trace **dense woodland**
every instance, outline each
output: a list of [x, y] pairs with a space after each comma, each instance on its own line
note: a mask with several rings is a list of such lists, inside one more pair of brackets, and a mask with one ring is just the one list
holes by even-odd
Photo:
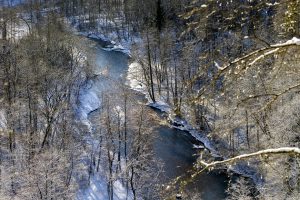
[[[114, 85], [101, 95], [102, 102], [97, 127], [92, 134], [76, 117], [76, 108], [81, 90], [93, 75], [93, 63], [87, 59], [79, 37], [74, 35], [74, 29], [79, 32], [100, 33], [108, 36], [114, 33], [116, 42], [130, 44], [131, 57], [138, 65], [139, 76], [135, 77], [146, 90], [148, 99], [155, 103], [163, 101], [172, 107], [168, 119], [185, 119], [196, 131], [207, 136], [225, 161], [221, 163], [200, 159], [191, 180], [197, 179], [197, 175], [218, 167], [232, 168], [236, 165], [248, 167], [259, 175], [259, 179], [244, 174], [228, 185], [228, 199], [300, 199], [300, 20], [300, 0], [193, 0], [40, 0], [1, 0], [0, 6], [0, 199], [75, 199], [78, 189], [87, 184], [102, 165], [106, 173], [108, 198], [114, 199], [113, 184], [118, 179], [126, 186], [128, 199], [175, 199], [176, 191], [168, 191], [162, 186], [155, 184], [160, 165], [153, 157], [153, 150], [150, 144], [153, 139], [151, 120], [155, 120], [147, 107], [136, 104], [135, 96], [129, 88]], [[182, 186], [182, 199], [199, 199], [193, 194], [187, 193]], [[98, 140], [97, 148], [90, 145], [90, 140]], [[180, 178], [174, 184], [185, 185]]]

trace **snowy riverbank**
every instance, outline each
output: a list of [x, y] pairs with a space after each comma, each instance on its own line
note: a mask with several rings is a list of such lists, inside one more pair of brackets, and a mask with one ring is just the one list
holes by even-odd
[[[126, 84], [133, 90], [142, 93], [148, 101], [147, 105], [164, 113], [167, 115], [167, 120], [172, 128], [173, 128], [187, 132], [191, 135], [197, 140], [203, 143], [204, 147], [210, 152], [211, 156], [217, 159], [227, 159], [227, 157], [223, 156], [220, 151], [215, 148], [216, 145], [214, 141], [208, 138], [206, 134], [199, 131], [190, 124], [186, 119], [182, 118], [176, 117], [171, 106], [167, 102], [166, 104], [165, 98], [161, 97], [158, 101], [152, 102], [145, 84], [143, 84], [142, 76], [142, 69], [139, 63], [134, 62], [129, 65]], [[255, 184], [259, 187], [263, 185], [263, 180], [261, 176], [257, 171], [257, 170], [252, 167], [247, 163], [240, 163], [233, 166], [228, 167], [227, 170], [228, 172], [232, 172], [243, 176], [251, 178]]]
[[[200, 141], [211, 154], [214, 157], [218, 159], [226, 159], [215, 146], [215, 142], [209, 138], [208, 138], [206, 134], [200, 132], [189, 123], [186, 119], [182, 118], [175, 117], [171, 107], [164, 98], [161, 98], [153, 104], [148, 94], [146, 86], [141, 79], [143, 76], [141, 66], [136, 62], [132, 62], [128, 67], [128, 72], [126, 78], [126, 83], [131, 89], [140, 93], [144, 94], [148, 101], [147, 105], [151, 107], [159, 110], [167, 114], [167, 119], [169, 122], [171, 127], [177, 129], [187, 132], [193, 136], [196, 140]], [[123, 40], [123, 43], [117, 43], [113, 41], [113, 38], [116, 38], [115, 33], [108, 34], [106, 37], [103, 33], [95, 32], [79, 32], [79, 34], [96, 41], [101, 45], [103, 50], [108, 51], [118, 51], [130, 56], [132, 55], [130, 50], [133, 43], [142, 41], [138, 38], [133, 41], [127, 41]], [[227, 171], [239, 174], [243, 176], [251, 178], [257, 186], [262, 185], [263, 181], [260, 174], [257, 173], [257, 171], [246, 163], [238, 164], [228, 167]], [[81, 101], [86, 103], [83, 109], [85, 115], [82, 115], [87, 117], [90, 112], [97, 110], [100, 106], [100, 100], [94, 92], [90, 90], [87, 93], [86, 97]], [[90, 127], [88, 120], [84, 122]]]
[[114, 35], [116, 34], [112, 34], [109, 36], [105, 36], [104, 34], [97, 32], [80, 32], [78, 33], [90, 39], [93, 39], [100, 43], [100, 44], [104, 50], [109, 51], [118, 51], [123, 53], [131, 57], [131, 51], [129, 50], [130, 42], [126, 41], [127, 40], [122, 40], [121, 43], [116, 42], [110, 38], [114, 38]]

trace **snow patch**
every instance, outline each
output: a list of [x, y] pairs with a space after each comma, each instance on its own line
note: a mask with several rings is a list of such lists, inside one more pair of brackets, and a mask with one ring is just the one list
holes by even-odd
[[193, 144], [193, 148], [196, 149], [205, 149], [205, 146], [201, 145], [197, 145]]
[[[76, 200], [105, 200], [109, 199], [108, 194], [107, 187], [108, 189], [108, 179], [106, 175], [106, 170], [102, 167], [106, 165], [105, 163], [101, 163], [99, 167], [99, 171], [96, 172], [91, 176], [90, 183], [86, 188], [82, 188], [78, 191], [76, 196]], [[116, 200], [132, 200], [133, 196], [131, 191], [126, 189], [123, 184], [120, 180], [116, 179], [113, 183], [113, 199]], [[99, 141], [95, 140], [91, 137], [87, 135], [88, 139], [87, 140], [91, 146], [91, 147], [95, 152], [99, 145]], [[121, 163], [122, 169], [125, 169], [126, 163], [124, 159], [121, 159]]]
[[[90, 129], [91, 127], [91, 125], [88, 119], [88, 114], [98, 109], [99, 108], [101, 103], [99, 98], [96, 92], [92, 89], [82, 89], [84, 90], [80, 91], [79, 100], [79, 106], [77, 109], [77, 113], [80, 121]], [[90, 81], [91, 83], [89, 84], [94, 84]]]
[[272, 3], [266, 3], [267, 6], [273, 6], [280, 5], [280, 3], [276, 2]]
[[215, 60], [214, 63], [215, 67], [216, 66], [218, 70], [224, 70], [224, 68], [222, 68], [219, 64], [219, 62], [218, 64]]
[[125, 48], [120, 44], [117, 44], [113, 45], [108, 45], [107, 47], [101, 48], [107, 51], [118, 51], [123, 53], [129, 56], [130, 57], [131, 57], [131, 53], [130, 50], [129, 50]]
[[130, 44], [129, 43], [122, 40], [122, 43], [125, 43], [126, 47], [123, 45], [114, 41], [115, 40], [111, 39], [116, 37], [115, 34], [117, 33], [113, 33], [109, 34], [111, 36], [105, 36], [104, 34], [96, 32], [79, 32], [79, 34], [80, 34], [88, 38], [89, 38], [100, 41], [101, 44], [102, 42], [102, 49], [108, 51], [118, 51], [123, 53], [131, 57], [131, 52], [129, 49]]
[[[109, 199], [107, 191], [107, 182], [104, 176], [96, 175], [91, 178], [90, 186], [86, 189], [82, 189], [77, 195], [77, 200], [105, 200]], [[129, 200], [134, 199], [129, 194], [127, 199], [126, 197], [127, 191], [126, 189], [119, 180], [118, 180], [114, 182], [114, 200]]]
[[2, 131], [6, 129], [7, 129], [7, 122], [5, 114], [5, 111], [4, 110], [0, 110], [0, 131]]
[[300, 46], [300, 38], [294, 37], [293, 38], [283, 43], [282, 43], [271, 45], [271, 47], [282, 47], [290, 45], [295, 45]]
[[137, 62], [133, 62], [128, 66], [128, 70], [126, 80], [127, 78], [126, 83], [130, 88], [134, 90], [142, 93], [146, 95], [147, 93], [146, 85], [144, 85], [143, 80], [143, 73], [141, 65]]
[[169, 113], [171, 112], [171, 108], [170, 105], [162, 101], [155, 101], [157, 102], [148, 103], [147, 105], [151, 107], [155, 108], [163, 112]]

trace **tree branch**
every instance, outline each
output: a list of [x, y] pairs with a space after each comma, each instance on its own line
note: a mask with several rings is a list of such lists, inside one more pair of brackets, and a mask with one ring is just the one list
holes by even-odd
[[281, 148], [277, 148], [267, 149], [255, 152], [254, 153], [244, 154], [221, 161], [217, 161], [209, 163], [208, 163], [204, 161], [200, 161], [197, 163], [204, 167], [199, 171], [195, 172], [195, 168], [193, 173], [192, 171], [189, 172], [193, 175], [187, 180], [181, 180], [187, 177], [180, 176], [178, 177], [172, 182], [168, 185], [166, 189], [169, 190], [172, 188], [175, 189], [177, 184], [180, 183], [180, 185], [179, 192], [183, 193], [184, 189], [189, 183], [193, 182], [194, 178], [199, 175], [205, 171], [210, 170], [215, 167], [221, 165], [237, 162], [238, 161], [250, 159], [254, 157], [263, 156], [281, 155], [285, 155], [287, 154], [289, 155], [300, 156], [300, 149], [296, 147], [283, 147]]
[[[258, 156], [272, 155], [287, 154], [300, 156], [300, 149], [296, 147], [282, 147], [280, 148], [268, 149], [255, 152], [254, 153], [244, 154], [231, 158], [221, 161], [216, 161], [211, 163], [207, 163], [204, 161], [200, 161], [199, 163], [204, 167], [200, 172], [202, 172], [212, 167], [219, 165], [230, 163], [237, 161], [243, 160]], [[200, 173], [198, 172], [197, 172], [198, 175]], [[193, 176], [195, 176], [194, 174]]]
[[[266, 51], [275, 49], [280, 48], [294, 46], [300, 46], [300, 39], [299, 39], [295, 37], [283, 43], [275, 44], [268, 46], [269, 47], [264, 47], [260, 49], [254, 51], [239, 58], [238, 58], [226, 65], [221, 68], [220, 71], [223, 72], [228, 69], [231, 65], [235, 64], [250, 57], [261, 52], [265, 52]], [[279, 50], [279, 49], [275, 51], [274, 52], [274, 53]]]
[[[199, 98], [201, 96], [212, 86], [214, 86], [215, 82], [228, 70], [229, 70], [231, 66], [241, 62], [246, 62], [244, 61], [251, 58], [251, 57], [260, 53], [262, 53], [262, 55], [260, 55], [247, 65], [246, 69], [249, 67], [253, 66], [257, 61], [262, 59], [266, 56], [270, 55], [279, 51], [282, 49], [287, 48], [292, 46], [296, 46], [300, 47], [300, 39], [295, 37], [293, 37], [293, 38], [283, 43], [274, 44], [266, 47], [264, 47], [249, 53], [232, 61], [227, 64], [223, 65], [222, 67], [218, 67], [219, 71], [214, 75], [212, 80], [209, 84], [210, 87], [203, 87], [194, 98], [195, 100]], [[196, 74], [193, 79], [189, 81], [190, 85], [194, 83], [198, 79], [200, 75]]]

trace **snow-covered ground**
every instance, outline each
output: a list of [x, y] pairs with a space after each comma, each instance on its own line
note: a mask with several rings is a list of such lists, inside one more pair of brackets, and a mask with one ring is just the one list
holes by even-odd
[[96, 110], [100, 107], [101, 103], [96, 90], [91, 86], [88, 86], [93, 84], [93, 81], [89, 79], [86, 87], [82, 89], [81, 89], [79, 97], [79, 104], [76, 112], [80, 121], [85, 125], [87, 126], [90, 131], [91, 131], [91, 124], [89, 120], [88, 119], [88, 114]]
[[[94, 82], [93, 80], [89, 80], [85, 88], [82, 89], [80, 93], [79, 100], [80, 104], [77, 109], [77, 114], [83, 124], [86, 125], [90, 133], [92, 132], [92, 125], [88, 118], [88, 115], [99, 108], [101, 104], [101, 101], [98, 95], [99, 93], [99, 88], [93, 86]], [[91, 177], [90, 186], [89, 184], [86, 188], [82, 188], [78, 191], [77, 196], [77, 200], [106, 200], [110, 198], [108, 198], [107, 185], [108, 181], [106, 180], [105, 171], [100, 165], [100, 170]], [[127, 195], [126, 189], [118, 179], [114, 183], [114, 199], [119, 200], [125, 200]], [[89, 143], [96, 152], [97, 146], [97, 141], [92, 140], [90, 136], [86, 136]], [[133, 198], [127, 197], [128, 200]]]
[[142, 93], [146, 95], [148, 95], [148, 93], [146, 91], [146, 84], [145, 86], [142, 76], [143, 78], [142, 72], [143, 74], [141, 67], [139, 63], [135, 62], [133, 62], [128, 66], [128, 70], [126, 78], [126, 83], [130, 88], [134, 90]]
[[[91, 178], [90, 185], [86, 188], [80, 190], [77, 195], [77, 200], [107, 200], [109, 199], [107, 189], [107, 181], [104, 175], [100, 175], [100, 174], [104, 174], [103, 170], [100, 170], [99, 174], [96, 174]], [[122, 185], [121, 181], [118, 180], [114, 182], [114, 187], [113, 192], [114, 190], [114, 195], [113, 195], [115, 200], [130, 200], [133, 198], [132, 197], [129, 192], [128, 198], [127, 195], [127, 191], [123, 184]]]
[[131, 56], [131, 51], [128, 49], [130, 49], [129, 44], [130, 43], [125, 40], [121, 40], [122, 44], [120, 42], [116, 42], [113, 40], [111, 40], [112, 37], [113, 39], [115, 34], [111, 34], [110, 36], [106, 36], [102, 33], [98, 32], [80, 32], [78, 33], [89, 38], [101, 41], [105, 44], [103, 47], [104, 50], [109, 51], [118, 51], [128, 55], [129, 56]]
[[[90, 180], [90, 184], [85, 187], [80, 188], [77, 194], [76, 200], [109, 200], [107, 186], [108, 188], [108, 181], [106, 175], [107, 172], [103, 168], [105, 165], [104, 161], [100, 164], [98, 172], [94, 172]], [[100, 107], [101, 103], [100, 99], [98, 98], [97, 91], [91, 88], [85, 90], [82, 94], [80, 98], [81, 106], [79, 106], [79, 114], [81, 118], [81, 122], [86, 125], [89, 129], [90, 133], [92, 132], [92, 125], [88, 118], [89, 113]], [[127, 191], [125, 187], [119, 179], [114, 181], [114, 186], [113, 190], [114, 194], [114, 200], [129, 200], [133, 199], [131, 193]], [[85, 139], [94, 152], [97, 152], [97, 148], [99, 145], [97, 140], [93, 140], [91, 135], [89, 133]], [[123, 165], [124, 161], [122, 160], [121, 164]], [[92, 170], [95, 171], [95, 169]]]
[[[141, 41], [140, 37], [137, 36], [129, 37], [128, 29], [123, 29], [121, 34], [119, 28], [123, 26], [121, 24], [124, 19], [120, 18], [115, 18], [114, 20], [106, 19], [106, 15], [100, 15], [96, 21], [97, 26], [95, 27], [93, 31], [89, 30], [88, 31], [80, 30], [80, 23], [82, 23], [82, 19], [79, 18], [85, 18], [83, 21], [84, 24], [89, 24], [88, 16], [76, 16], [68, 19], [67, 21], [76, 31], [78, 33], [92, 39], [104, 42], [103, 49], [109, 51], [119, 51], [124, 53], [131, 57], [131, 52], [130, 50], [133, 44], [140, 43]], [[107, 26], [109, 26], [110, 31], [107, 31]]]
[[[107, 81], [106, 76], [108, 72], [101, 68], [102, 72], [95, 66], [93, 73], [95, 76], [86, 81], [85, 86], [81, 89], [79, 97], [79, 104], [76, 110], [77, 115], [80, 121], [86, 126], [91, 134], [94, 128], [88, 118], [89, 114], [94, 111], [100, 108], [101, 104], [101, 98], [99, 98], [101, 92], [106, 90], [108, 85]], [[107, 189], [108, 183], [106, 175], [107, 171], [102, 167], [107, 165], [105, 163], [101, 163], [99, 172], [95, 172], [91, 177], [90, 184], [85, 188], [80, 188], [77, 194], [77, 200], [105, 200], [109, 199]], [[114, 200], [132, 199], [132, 195], [127, 190], [119, 179], [114, 180]], [[95, 153], [97, 150], [97, 141], [92, 139], [90, 134], [87, 134], [86, 139], [91, 147]], [[80, 33], [82, 35], [98, 40], [105, 41], [109, 44], [113, 44], [105, 38], [98, 38], [98, 36], [92, 34]], [[107, 51], [120, 51], [126, 54], [121, 48], [116, 46], [111, 48], [102, 48]], [[116, 106], [116, 112], [119, 111]]]
[[5, 111], [1, 109], [0, 112], [0, 132], [5, 130], [7, 127], [7, 121], [5, 115]]

